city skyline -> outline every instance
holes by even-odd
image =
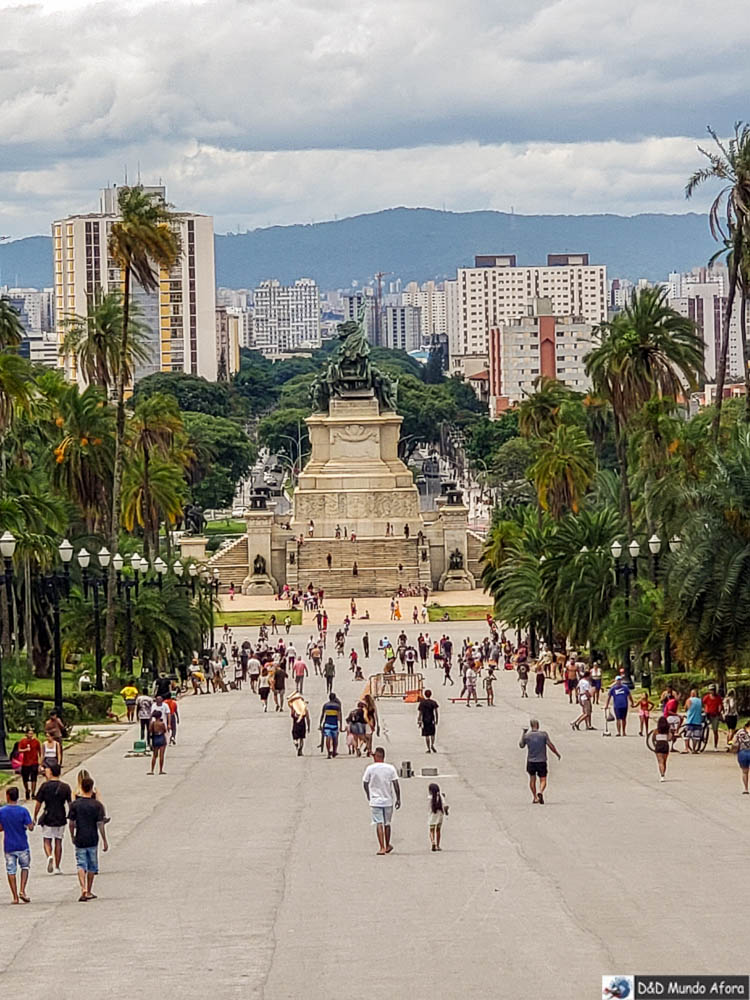
[[[175,204],[189,203],[215,217],[217,232],[328,219],[401,205],[467,210],[494,209],[522,214],[704,210],[711,196],[708,189],[693,203],[684,202],[683,183],[700,161],[695,145],[704,141],[707,122],[726,134],[747,91],[750,75],[742,54],[742,32],[720,39],[710,10],[673,0],[654,8],[640,1],[626,9],[592,0],[536,0],[519,11],[476,0],[457,9],[448,2],[349,6],[338,0],[314,7],[291,0],[242,4],[237,1],[162,4],[41,1],[31,6],[0,0],[9,46],[3,94],[5,122],[0,235],[16,237],[46,232],[49,220],[85,210],[90,189],[140,176],[146,184],[168,180]],[[747,8],[732,0],[724,10],[740,24]],[[150,46],[141,46],[143,22],[148,21]],[[690,74],[685,73],[685,48],[691,48]]]

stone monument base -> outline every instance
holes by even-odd
[[[461,569],[459,570],[449,570],[441,575],[439,582],[439,590],[456,591],[467,591],[476,589],[476,582],[474,576],[467,570]]]
[[[267,574],[257,575],[254,574],[245,578],[242,584],[242,593],[246,595],[265,595],[278,593],[278,587],[276,581]]]

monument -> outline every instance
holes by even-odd
[[[258,495],[247,513],[247,535],[210,559],[223,577],[242,579],[244,593],[268,593],[288,583],[290,588],[316,586],[331,596],[392,595],[400,590],[472,589],[476,584],[469,566],[467,509],[454,483],[438,504],[437,511],[421,512],[419,494],[411,472],[397,454],[402,418],[396,411],[398,383],[372,364],[362,317],[339,326],[339,346],[310,389],[313,412],[306,420],[312,451],[295,487],[290,518],[276,515],[271,501]]]

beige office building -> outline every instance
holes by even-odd
[[[173,223],[180,232],[182,254],[171,270],[160,272],[159,290],[151,294],[136,284],[131,291],[138,312],[138,318],[146,330],[147,359],[135,366],[134,381],[158,371],[188,372],[215,382],[217,375],[214,244],[213,219],[209,216],[176,212]],[[66,321],[73,316],[84,316],[98,288],[104,293],[122,288],[122,274],[107,250],[109,233],[117,217],[118,188],[112,187],[101,191],[99,211],[55,221],[52,225],[56,332],[59,346],[65,337]],[[80,379],[75,357],[60,354],[60,363],[69,379]],[[164,187],[145,187],[146,191],[167,197]]]
[[[455,285],[446,282],[448,331],[451,373],[467,373],[467,361],[478,358],[488,359],[490,330],[529,314],[535,300],[541,298],[550,299],[553,314],[559,316],[574,316],[589,324],[595,325],[607,320],[607,289],[606,266],[590,265],[587,253],[548,254],[546,266],[519,266],[515,255],[477,255],[473,267],[459,268]]]

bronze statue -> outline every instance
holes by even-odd
[[[348,321],[338,326],[340,343],[324,371],[313,382],[310,389],[311,405],[316,412],[326,412],[329,408],[331,399],[335,396],[342,397],[352,394],[373,391],[382,409],[396,410],[397,381],[373,367],[370,361],[370,346],[367,340],[364,321],[366,306],[362,307],[357,321]]]
[[[266,560],[258,553],[255,558],[253,564],[253,575],[260,576],[266,575]]]
[[[464,567],[464,560],[463,555],[457,547],[451,553],[449,557],[449,570],[462,570]]]

